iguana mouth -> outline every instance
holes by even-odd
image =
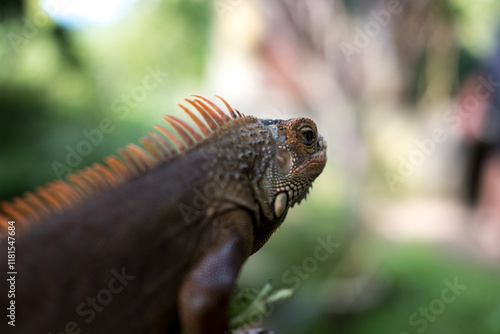
[[[324,152],[319,152],[312,157],[308,165],[325,165],[327,160],[326,151],[322,151]]]
[[[326,150],[324,150],[314,154],[308,162],[303,166],[299,169],[308,169],[312,167],[313,168],[322,170],[326,164],[327,159]]]
[[[302,201],[306,199],[310,189],[312,188],[312,183],[315,179],[323,170],[326,164],[327,158],[326,153],[326,149],[313,155],[308,163],[301,167],[301,169],[306,171],[311,183],[305,188],[300,196],[293,202],[292,207],[296,204],[299,205]]]
[[[308,164],[306,165],[311,166],[320,166],[324,167],[326,163],[327,159],[326,151],[327,149],[327,145],[322,136],[319,136],[318,140],[317,145],[318,152],[312,155],[310,160]]]

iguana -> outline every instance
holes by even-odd
[[[187,122],[172,116],[164,117],[173,130],[155,126],[163,136],[153,131],[139,141],[144,148],[131,144],[117,152],[122,158],[111,156],[105,159],[107,166],[96,164],[67,177],[67,182],[55,181],[2,205],[0,223],[6,232],[9,221],[15,221],[16,277],[15,289],[16,327],[8,326],[9,333],[174,333],[181,327],[184,334],[223,333],[228,331],[227,307],[229,297],[241,268],[247,258],[261,248],[284,220],[290,207],[305,198],[312,183],[322,171],[326,162],[326,144],[313,121],[303,117],[286,120],[260,119],[240,113],[223,100],[229,115],[208,99],[195,94],[193,99],[185,99],[203,118],[198,118],[191,110],[179,104],[200,130],[194,130]],[[6,254],[6,238],[0,241],[1,253]],[[6,271],[8,260],[2,255],[1,268]],[[3,307],[8,301],[6,292],[2,290]]]

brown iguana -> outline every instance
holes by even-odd
[[[154,132],[139,140],[145,149],[132,144],[118,151],[122,159],[112,156],[105,159],[107,166],[96,164],[68,177],[67,182],[55,181],[2,205],[1,225],[6,229],[10,220],[15,220],[16,278],[15,289],[16,327],[8,326],[11,333],[172,333],[181,328],[185,334],[223,333],[228,330],[227,308],[228,300],[242,265],[249,256],[261,248],[283,221],[290,207],[305,198],[311,183],[322,171],[326,162],[326,145],[312,120],[305,118],[285,120],[258,119],[235,111],[222,99],[231,117],[210,100],[196,95],[195,99],[185,99],[201,115],[205,123],[184,106],[180,105],[202,132],[196,131],[184,121],[172,116],[163,117],[178,134],[156,125],[163,137]],[[2,291],[0,298],[4,307],[8,303],[6,291]],[[6,238],[0,241],[1,253],[6,254]],[[8,260],[2,255],[1,268],[6,271]]]

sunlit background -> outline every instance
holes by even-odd
[[[276,287],[295,287],[295,296],[255,320],[255,325],[282,333],[407,333],[500,333],[500,58],[500,40],[497,28],[500,2],[493,0],[286,1],[218,0],[131,0],[95,1],[73,0],[9,0],[0,3],[0,200],[6,200],[103,158],[150,131],[166,113],[184,117],[176,105],[191,94],[220,95],[241,112],[265,118],[311,117],[328,143],[328,163],[305,203],[291,210],[286,221],[268,244],[247,262],[238,285],[258,288],[271,279]],[[104,126],[108,131],[86,148],[81,143]]]

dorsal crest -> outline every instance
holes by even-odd
[[[28,222],[37,222],[54,214],[63,212],[106,190],[124,183],[132,178],[141,174],[174,157],[187,151],[204,140],[219,128],[234,119],[246,116],[233,109],[223,98],[217,96],[224,104],[228,110],[229,116],[214,103],[201,95],[193,95],[195,99],[185,99],[201,116],[204,122],[185,106],[179,104],[199,129],[201,133],[194,129],[187,123],[176,117],[167,115],[163,118],[176,132],[170,131],[159,125],[154,126],[160,133],[152,132],[138,140],[143,147],[134,144],[130,144],[117,151],[118,155],[111,155],[104,159],[105,164],[96,163],[92,165],[67,176],[66,181],[56,180],[36,189],[32,192],[26,192],[22,198],[16,197],[10,202],[1,202],[0,207],[0,229],[7,230],[9,220],[13,220],[22,225]]]

